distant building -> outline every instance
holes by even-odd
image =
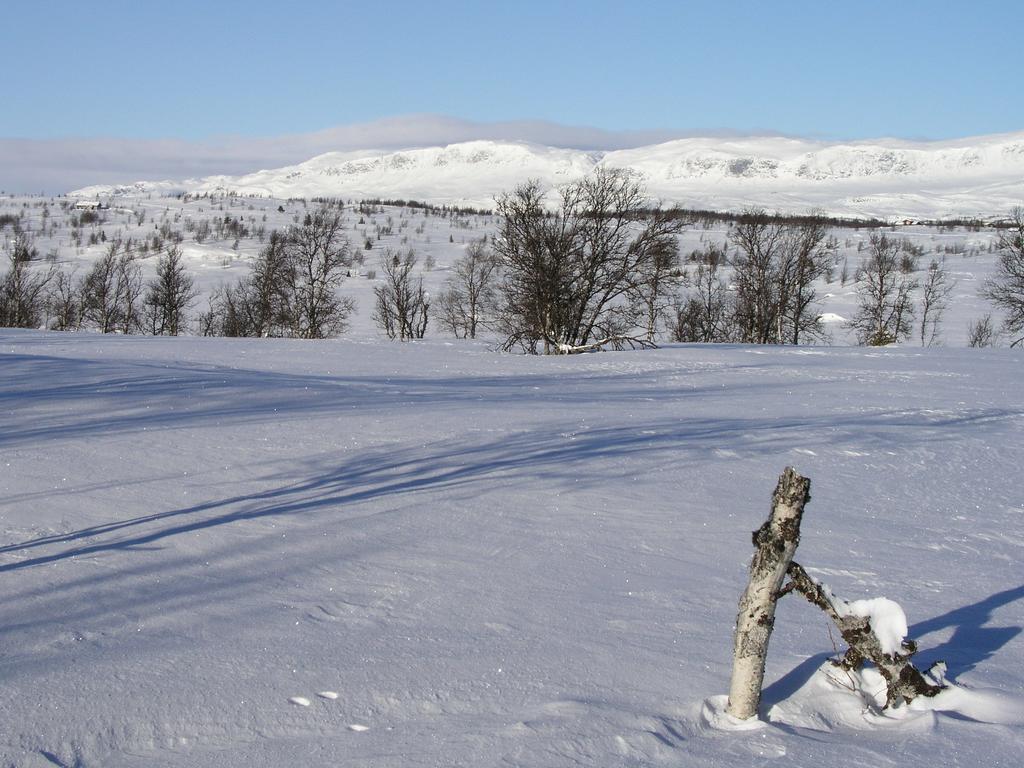
[[[75,210],[97,210],[105,207],[97,200],[80,200],[75,203]]]

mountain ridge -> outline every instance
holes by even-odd
[[[415,199],[430,203],[492,208],[495,198],[531,177],[553,187],[579,179],[599,167],[620,168],[636,173],[654,199],[687,206],[731,211],[753,206],[788,212],[817,208],[838,216],[999,216],[1024,199],[1024,132],[944,141],[918,142],[894,139],[832,142],[780,137],[722,138],[684,138],[638,148],[603,151],[566,149],[519,141],[479,140],[393,151],[365,149],[321,154],[297,164],[235,176],[217,175],[196,179],[85,187],[69,194],[84,197],[180,192],[198,195],[234,194],[280,198],[318,197]]]

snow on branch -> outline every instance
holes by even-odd
[[[829,588],[809,575],[797,562],[791,562],[787,571],[791,581],[783,593],[794,590],[827,613],[838,627],[843,638],[849,646],[842,658],[834,662],[843,669],[858,670],[867,662],[873,663],[885,679],[887,686],[886,707],[897,706],[921,696],[935,696],[943,687],[931,680],[931,670],[925,673],[921,672],[909,661],[917,650],[916,642],[906,638],[907,620],[901,606],[893,601],[882,598],[849,602],[835,596]]]

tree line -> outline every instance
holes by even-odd
[[[497,336],[501,349],[550,354],[653,345],[659,337],[684,342],[729,342],[759,344],[801,344],[827,341],[816,285],[836,268],[838,244],[828,232],[834,222],[819,214],[783,218],[754,208],[737,216],[724,245],[709,244],[681,263],[677,235],[690,221],[679,208],[652,208],[639,181],[623,171],[605,169],[553,192],[530,180],[497,199],[498,230],[493,238],[470,242],[440,295],[431,298],[417,273],[418,258],[413,250],[382,253],[372,316],[384,335],[402,341],[424,337],[430,319],[458,338],[474,338],[485,330]],[[176,335],[185,331],[198,291],[184,267],[180,248],[173,238],[163,244],[154,278],[144,283],[132,244],[113,239],[84,276],[30,266],[37,257],[26,237],[18,233],[7,249],[8,270],[0,281],[0,325],[70,330],[91,326],[104,332]],[[248,275],[213,292],[208,308],[197,315],[195,328],[203,335],[327,338],[345,331],[356,305],[337,290],[361,254],[350,246],[339,207],[326,203],[285,232],[272,232]],[[848,323],[860,344],[881,345],[916,339],[924,346],[936,343],[953,284],[942,265],[933,260],[920,278],[916,276],[919,253],[909,242],[876,230],[869,238],[867,257],[856,274],[857,310]],[[1016,334],[1024,329],[1024,209],[1016,209],[998,234],[999,259],[994,277],[983,287],[983,295],[1005,313],[1004,330]],[[989,316],[971,326],[971,345],[991,343],[996,331]]]
[[[34,328],[46,325],[55,330],[77,330],[89,325],[105,333],[149,333],[155,335],[177,335],[186,329],[187,311],[197,294],[193,279],[185,269],[180,248],[175,244],[168,245],[157,260],[155,277],[145,282],[133,249],[120,240],[112,240],[102,256],[81,277],[64,271],[51,264],[44,269],[33,269],[29,259],[22,257],[17,247],[8,254],[8,270],[0,281],[0,326]]]

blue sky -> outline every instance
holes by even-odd
[[[825,139],[892,138],[941,139],[1024,129],[1024,100],[1019,98],[1024,4],[1017,2],[847,2],[787,0],[748,2],[565,1],[485,3],[454,0],[373,2],[149,1],[14,0],[3,5],[0,41],[7,66],[0,112],[0,141],[61,142],[84,138],[217,143],[309,134],[341,126],[371,125],[362,135],[372,144],[375,121],[418,115],[441,115],[477,124],[535,121],[614,132],[633,131],[608,144],[665,136],[721,132],[786,134]],[[406,144],[416,144],[420,122],[409,120]]]
[[[261,136],[303,132],[409,113],[435,113],[479,121],[538,120],[611,129],[774,131],[827,138],[944,138],[1024,129],[1024,100],[1019,99],[1024,4],[1017,2],[642,2],[321,2],[63,1],[5,2],[1,35],[5,61],[19,65],[3,79],[8,108],[0,110],[0,136],[34,138],[101,136],[198,138],[226,134]]]

